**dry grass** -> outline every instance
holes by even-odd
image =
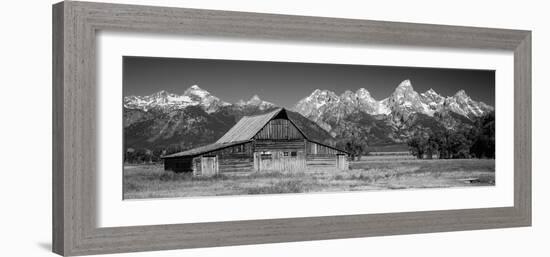
[[[300,172],[269,172],[261,173],[255,172],[245,173],[223,174],[210,177],[194,177],[190,174],[181,173],[165,172],[161,165],[146,165],[136,166],[126,165],[124,169],[124,199],[131,199],[226,195],[261,194],[299,193],[371,190],[430,188],[479,186],[491,186],[495,184],[494,169],[494,160],[480,159],[448,160],[418,160],[403,156],[369,156],[350,164],[351,170],[341,171],[335,169],[307,170]]]

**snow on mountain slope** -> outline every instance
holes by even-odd
[[[468,118],[472,118],[481,116],[489,112],[494,110],[494,108],[482,102],[477,102],[473,100],[468,96],[464,90],[460,90],[453,96],[445,98],[443,105],[443,110],[449,110],[456,113]]]
[[[131,109],[138,109],[146,111],[153,109],[158,109],[164,111],[169,111],[183,109],[189,106],[199,106],[204,109],[208,114],[217,111],[220,107],[230,105],[229,103],[222,101],[205,90],[196,85],[193,85],[185,91],[183,95],[176,95],[163,90],[147,96],[128,96],[124,98],[124,107]]]
[[[375,100],[366,89],[361,88],[354,92],[348,90],[338,97],[333,91],[316,89],[312,94],[299,101],[293,109],[316,122],[323,116],[327,116],[331,113],[335,115],[343,115],[358,112],[363,112],[372,115],[385,115],[396,116],[406,118],[413,114],[422,114],[433,117],[435,113],[446,111],[451,111],[471,119],[472,118],[481,116],[490,111],[494,110],[494,108],[482,102],[477,102],[473,100],[462,90],[453,96],[447,97],[442,96],[432,89],[420,94],[414,90],[411,81],[407,79],[401,82],[390,96],[380,101]]]
[[[421,98],[421,100],[427,107],[432,114],[441,110],[442,107],[445,100],[445,97],[442,96],[432,89],[430,89],[425,92],[420,94]]]
[[[378,101],[372,97],[369,91],[364,88],[360,88],[355,92],[347,90],[342,95],[338,96],[333,91],[316,89],[312,94],[298,102],[293,109],[305,116],[315,121],[328,113],[341,116],[350,114],[358,111],[373,115],[384,114],[388,114],[390,110],[381,102]]]
[[[242,99],[235,104],[237,106],[241,108],[248,107],[255,107],[259,109],[260,110],[264,110],[273,107],[275,107],[275,104],[262,100],[258,95],[254,95],[247,101],[242,100]]]
[[[412,84],[410,80],[403,80],[394,91],[387,99],[384,103],[387,109],[389,109],[391,114],[399,114],[405,117],[415,113],[420,113],[425,114],[429,116],[433,116],[434,111],[429,108],[429,105],[422,101],[421,95],[414,90]]]

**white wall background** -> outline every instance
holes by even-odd
[[[397,256],[550,256],[547,244],[550,237],[549,166],[545,161],[547,148],[550,143],[546,131],[549,126],[547,100],[550,90],[546,78],[550,65],[547,61],[550,56],[550,26],[545,1],[483,1],[465,0],[449,2],[445,1],[414,0],[357,1],[271,0],[258,1],[250,0],[216,0],[168,1],[155,1],[160,5],[170,5],[199,8],[367,19],[474,26],[528,29],[533,31],[533,227],[522,228],[365,238],[200,249],[124,254],[116,256],[331,256],[339,255],[352,256],[378,255]],[[54,256],[50,251],[51,241],[51,5],[55,1],[8,1],[2,4],[0,54],[1,71],[0,76],[0,134],[3,138],[0,142],[0,197],[2,205],[0,212],[0,256]],[[126,0],[125,2],[141,3],[152,2],[144,0]]]

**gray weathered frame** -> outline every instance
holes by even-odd
[[[53,251],[62,255],[78,255],[251,244],[435,232],[527,226],[531,225],[531,31],[450,26],[374,21],[190,9],[66,1],[53,5]],[[514,52],[514,156],[514,207],[508,207],[398,213],[297,218],[144,226],[98,228],[95,223],[96,167],[96,60],[95,34],[99,30],[131,31],[232,37],[317,42],[342,42],[354,44],[383,44],[433,47],[508,50]]]

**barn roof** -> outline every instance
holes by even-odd
[[[244,140],[242,141],[237,141],[225,143],[215,143],[195,148],[185,151],[176,153],[169,155],[164,156],[161,158],[170,158],[188,156],[194,156],[199,155],[217,150],[223,149],[224,148],[233,146],[252,141],[250,140]]]
[[[245,116],[240,119],[226,134],[219,139],[216,143],[227,143],[237,141],[249,140],[253,138],[266,124],[284,109],[279,108],[271,112],[265,114],[253,116]]]

